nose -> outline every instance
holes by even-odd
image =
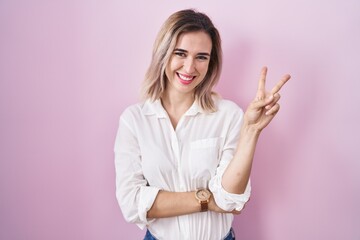
[[[187,58],[184,62],[184,70],[185,70],[187,74],[191,74],[195,72],[195,62],[193,58]]]

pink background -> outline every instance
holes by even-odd
[[[269,68],[268,87],[272,86],[285,73],[290,73],[293,78],[282,91],[282,108],[276,119],[263,134],[258,146],[252,175],[253,193],[251,200],[242,214],[235,219],[234,227],[239,239],[271,240],[334,239],[360,239],[360,181],[359,132],[360,44],[360,2],[356,0],[340,1],[325,0],[315,1],[233,1],[156,1],[74,0],[58,1],[36,0],[29,1],[1,0],[0,8],[0,239],[9,240],[17,239],[38,240],[86,239],[90,240],[141,239],[144,233],[134,225],[125,222],[115,199],[115,179],[113,159],[113,146],[119,115],[125,107],[138,101],[139,88],[150,59],[153,41],[163,21],[173,12],[185,8],[194,7],[209,14],[222,34],[224,55],[224,70],[218,90],[224,97],[232,99],[245,108],[255,94],[260,67],[266,64]]]

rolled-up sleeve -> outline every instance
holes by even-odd
[[[221,157],[220,162],[217,168],[215,176],[212,177],[209,183],[209,188],[212,193],[216,203],[221,209],[228,211],[236,210],[238,211],[242,210],[244,206],[250,197],[251,191],[250,178],[246,188],[243,194],[236,194],[230,193],[225,190],[222,185],[222,177],[226,169],[233,157],[238,143],[243,116],[243,111],[239,108],[237,108],[232,119],[229,129],[228,128],[224,144],[220,155]]]
[[[148,182],[144,177],[141,164],[141,155],[139,145],[136,136],[131,128],[131,126],[125,118],[124,120],[123,114],[120,118],[119,125],[116,137],[114,149],[115,157],[116,185],[116,196],[125,220],[129,222],[135,223],[142,229],[156,219],[147,219],[147,211],[151,208],[160,189],[156,187],[148,186]]]

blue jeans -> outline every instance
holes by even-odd
[[[231,228],[228,234],[227,234],[223,240],[235,240],[235,234],[233,230],[233,228]],[[144,238],[144,240],[157,240],[150,232],[148,229]]]

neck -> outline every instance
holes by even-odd
[[[165,92],[161,98],[161,101],[164,108],[168,114],[175,130],[177,124],[181,117],[192,105],[196,97],[192,94],[173,94],[173,95],[168,92]]]
[[[168,92],[165,92],[161,98],[162,103],[166,111],[169,112],[177,113],[181,112],[183,113],[190,108],[193,103],[196,97],[192,94],[172,94]]]

